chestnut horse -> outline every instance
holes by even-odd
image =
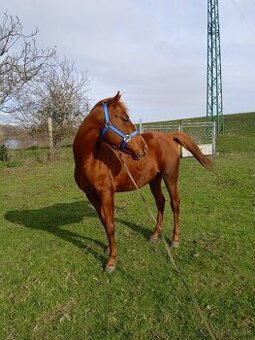
[[[177,184],[179,168],[180,152],[178,144],[183,146],[192,153],[195,157],[205,168],[210,169],[212,165],[209,159],[203,154],[195,143],[184,133],[176,132],[167,134],[158,132],[139,134],[129,117],[125,106],[120,100],[119,92],[113,97],[99,101],[84,120],[77,133],[74,141],[73,148],[75,163],[75,180],[80,189],[85,192],[88,199],[95,208],[107,234],[109,245],[109,257],[105,269],[109,274],[116,269],[116,260],[117,254],[114,233],[114,196],[116,192],[121,192],[135,190],[136,188],[123,166],[118,154],[123,150],[122,157],[139,188],[149,183],[158,210],[156,226],[151,236],[151,240],[155,240],[160,236],[165,204],[165,199],[162,193],[161,186],[162,178],[165,183],[171,199],[171,205],[174,217],[174,225],[172,241],[172,246],[178,246],[180,233],[179,220],[179,197],[177,189]]]

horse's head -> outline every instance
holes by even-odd
[[[147,152],[147,145],[143,138],[139,133],[139,132],[134,125],[130,120],[125,106],[120,100],[121,94],[118,92],[114,97],[103,100],[98,103],[96,107],[101,110],[100,119],[101,139],[114,148],[122,151],[126,153],[131,155],[133,159],[141,159]]]

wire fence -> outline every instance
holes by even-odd
[[[162,123],[156,124],[144,124],[140,123],[140,130],[144,132],[152,131],[156,131],[167,132],[167,133],[177,131],[184,132],[190,136],[198,145],[203,153],[207,155],[213,155],[216,151],[216,127],[214,122],[209,122],[207,121],[203,122],[182,122],[171,124],[167,123],[163,124]],[[182,157],[192,156],[188,151],[183,148],[181,148]]]
[[[72,157],[72,150],[71,148],[77,128],[66,127],[61,129],[57,128],[55,124],[50,124],[49,123],[39,130],[26,130],[18,126],[6,125],[0,125],[0,162],[7,162],[31,159],[39,161],[44,161],[54,159],[62,159],[68,157]],[[216,151],[221,153],[232,152],[255,151],[255,145],[254,135],[255,127],[255,113],[249,113],[238,116],[234,115],[226,116],[224,131],[224,135],[215,137],[215,128],[212,122],[191,121],[149,123],[140,124],[140,128],[141,132],[156,131],[160,131],[168,133],[174,131],[182,131],[190,135],[206,154],[214,154]],[[217,142],[217,151],[216,148],[216,140]]]

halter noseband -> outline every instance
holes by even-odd
[[[130,139],[139,133],[139,130],[136,130],[130,134],[125,134],[113,125],[111,123],[109,119],[109,115],[108,111],[107,104],[105,101],[103,104],[104,118],[105,122],[105,126],[102,131],[101,134],[101,138],[104,142],[105,139],[104,138],[107,131],[110,130],[114,132],[123,139],[123,140],[120,147],[121,152],[125,148]]]

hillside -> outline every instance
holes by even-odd
[[[219,136],[217,144],[217,150],[220,152],[249,152],[255,151],[255,112],[238,114],[228,115],[224,116],[224,135]]]

